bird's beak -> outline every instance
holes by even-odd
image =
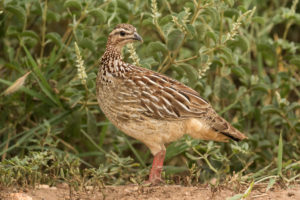
[[[134,34],[134,38],[133,39],[138,41],[143,42],[143,40],[141,36],[137,33],[135,32]]]

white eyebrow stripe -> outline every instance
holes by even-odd
[[[127,33],[128,34],[132,33],[131,32],[127,30],[122,28],[118,28],[118,29],[113,30],[110,35],[113,35],[121,31],[123,31]]]

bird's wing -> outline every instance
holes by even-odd
[[[139,70],[132,70],[135,72],[129,74],[127,78],[121,82],[117,93],[120,104],[128,103],[132,102],[132,106],[139,106],[139,108],[133,108],[138,111],[143,115],[157,119],[162,119],[175,120],[189,118],[193,117],[200,118],[206,114],[208,110],[212,109],[209,103],[200,97],[197,92],[181,83],[168,77],[149,70],[139,68]]]

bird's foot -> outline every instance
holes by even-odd
[[[154,158],[151,170],[149,176],[149,180],[144,182],[145,185],[158,185],[165,182],[161,179],[161,174],[163,167],[163,163],[165,156],[165,150],[163,150],[159,152],[154,156]]]

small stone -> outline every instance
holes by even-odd
[[[289,192],[288,195],[290,197],[294,196],[295,194],[291,192]]]
[[[85,186],[86,190],[93,190],[95,188],[92,186],[86,186],[86,188]]]
[[[37,186],[37,189],[49,189],[50,187],[50,186],[45,184],[41,184]]]
[[[212,185],[216,185],[217,183],[217,179],[216,178],[212,178],[210,181],[211,186]]]
[[[137,191],[139,188],[140,187],[137,186],[133,187],[133,191]]]
[[[10,196],[10,200],[32,200],[32,196],[31,198],[29,195],[22,193],[11,193]]]
[[[54,187],[50,187],[51,190],[57,190],[57,187],[53,186]]]
[[[132,191],[128,188],[124,190],[124,192],[129,193]]]
[[[67,183],[62,183],[57,185],[56,184],[57,188],[65,189],[69,187]]]

